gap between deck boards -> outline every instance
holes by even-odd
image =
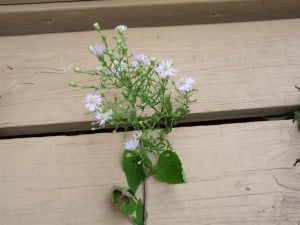
[[[85,123],[80,126],[82,129],[74,130],[74,124],[63,124],[65,131],[60,131],[33,133],[28,133],[24,134],[20,133],[3,136],[1,136],[1,128],[0,131],[0,140],[3,139],[27,138],[37,137],[60,136],[64,135],[69,136],[84,135],[88,134],[103,133],[111,133],[115,130],[112,128],[104,128],[99,130],[93,131],[89,128],[89,124]],[[230,119],[225,119],[205,121],[189,122],[183,122],[178,124],[175,128],[184,127],[207,126],[222,125],[226,124],[247,123],[263,121],[267,121],[267,118],[279,118],[277,120],[288,120],[292,119],[293,114],[291,113],[281,115],[277,115],[269,116],[269,115],[257,117],[240,118]],[[124,132],[124,129],[118,129],[117,133],[118,132]],[[71,128],[67,131],[66,127],[73,127],[73,131]],[[288,118],[282,119],[280,118],[285,116]],[[83,129],[82,125],[86,126],[86,129]],[[133,131],[129,127],[128,131]],[[14,128],[17,129],[22,129],[20,128]]]

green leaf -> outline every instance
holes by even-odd
[[[135,220],[136,224],[141,225],[143,225],[144,215],[144,207],[142,202],[139,198],[136,209],[136,216]]]
[[[296,120],[298,124],[298,129],[300,132],[300,111],[295,111],[294,114],[294,121],[293,119],[294,123]]]
[[[114,207],[119,208],[121,204],[121,201],[122,191],[116,188],[114,188],[112,192],[112,201],[114,205]]]
[[[176,184],[185,183],[186,181],[181,162],[178,156],[175,152],[169,150],[165,150],[159,157],[157,165],[158,166],[158,170],[157,170],[155,175],[158,180],[171,184]]]
[[[114,207],[119,208],[124,214],[129,216],[130,215],[134,213],[137,209],[138,204],[135,196],[131,194],[129,189],[117,186],[116,185],[113,189],[112,194],[112,201],[114,205]]]
[[[142,163],[139,161],[141,161],[141,157],[133,152],[131,151],[125,150],[123,156],[123,163],[122,161],[123,170],[125,173],[129,187],[133,193],[135,193],[141,183],[146,176],[144,172]]]
[[[294,114],[295,121],[296,120],[300,122],[300,111],[295,111]]]
[[[123,195],[121,199],[122,205],[121,203],[120,210],[127,215],[129,215],[133,214],[136,210],[137,204],[134,199],[126,195]]]

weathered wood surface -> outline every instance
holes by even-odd
[[[89,0],[0,0],[0,5],[11,5],[26,4],[24,3],[28,4],[45,3],[61,2],[76,1],[91,1]]]
[[[45,3],[62,2],[67,2],[71,1],[69,2],[84,1],[90,1],[88,0],[0,0],[0,5],[11,5],[28,4]]]
[[[182,160],[189,183],[181,185],[171,186],[149,180],[147,185],[148,199],[149,225],[172,224],[196,225],[213,224],[231,225],[235,224],[258,225],[298,225],[300,220],[300,179],[299,166],[293,167],[294,160],[300,155],[300,135],[292,121],[270,121],[238,124],[181,128],[175,129],[170,138]],[[111,207],[109,195],[112,185],[125,183],[120,163],[123,134],[101,134],[0,140],[0,225],[48,225],[83,224],[96,225],[129,224],[126,219]]]
[[[35,4],[11,5],[4,5],[0,6],[0,35],[13,35],[56,32],[80,31],[91,29],[90,25],[97,21],[101,22],[103,28],[112,28],[118,24],[122,23],[134,27],[174,25],[228,22],[274,19],[293,18],[300,17],[300,0],[242,0],[238,1],[234,0],[187,0],[189,1],[175,0],[111,0],[109,1],[92,1],[70,2],[47,3]]]
[[[95,134],[93,135],[71,136],[2,140],[0,142],[0,225],[39,225],[92,224],[97,225],[101,224],[105,225],[128,224],[118,211],[113,209],[109,195],[113,185],[118,185],[127,183],[120,166],[120,162],[122,143],[121,134],[116,135],[110,134]]]
[[[281,122],[267,122],[247,123],[206,127],[188,127],[175,130],[172,134],[172,138],[175,148],[182,159],[188,180],[187,184],[173,186],[164,184],[151,180],[148,184],[148,212],[149,218],[148,225],[175,225],[179,224],[194,225],[209,225],[213,224],[230,225],[236,224],[241,225],[299,225],[300,221],[300,166],[293,167],[293,163],[300,154],[300,133],[296,131],[296,127],[289,121]]]
[[[187,74],[193,77],[199,90],[195,97],[198,101],[192,105],[190,120],[195,121],[247,117],[285,113],[299,107],[300,97],[294,86],[300,79],[300,19],[237,23],[169,27],[129,29],[129,47],[135,53],[142,53],[162,59],[173,59],[179,72],[179,76]],[[1,65],[0,84],[0,135],[4,136],[9,135],[90,129],[89,121],[93,120],[93,116],[84,116],[84,108],[83,99],[88,90],[79,90],[68,87],[68,81],[73,80],[87,84],[97,79],[93,77],[77,75],[72,71],[75,66],[81,66],[86,69],[92,69],[97,67],[97,60],[86,50],[88,45],[97,43],[99,39],[96,32],[69,33],[10,37],[1,37],[0,61]],[[105,31],[109,36],[113,31]]]

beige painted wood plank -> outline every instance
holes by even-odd
[[[129,224],[120,212],[114,209],[110,200],[110,191],[114,185],[126,184],[120,165],[122,142],[122,134],[93,134],[94,135],[48,137],[21,139],[0,140],[0,224],[7,225],[54,225],[77,224],[102,225]]]
[[[189,183],[182,185],[170,186],[148,180],[148,199],[149,225],[172,224],[218,224],[229,225],[236,224],[259,225],[298,225],[300,213],[300,203],[299,199],[300,183],[299,165],[295,167],[291,166],[300,153],[300,135],[292,121],[277,121],[183,128],[176,128],[170,137],[174,147],[182,159]],[[10,225],[25,225],[82,224],[97,225],[128,224],[125,218],[111,207],[108,196],[112,185],[124,183],[123,174],[120,167],[122,140],[122,134],[101,134],[66,136],[0,140],[0,212],[1,224]]]
[[[293,163],[300,154],[300,133],[296,131],[296,126],[289,121],[280,122],[266,122],[246,123],[205,127],[197,127],[176,129],[171,138],[178,153],[182,159],[188,180],[187,184],[171,186],[160,183],[152,179],[147,182],[148,198],[148,225],[175,225],[179,224],[192,225],[205,225],[212,224],[231,225],[235,224],[252,225],[298,225],[300,221],[300,166],[293,167]]]
[[[96,21],[100,21],[104,28],[112,28],[121,23],[126,24],[132,27],[157,26],[209,23],[273,19],[294,18],[300,17],[300,4],[299,0],[184,0],[125,0],[112,0],[108,1],[93,1],[52,3],[13,5],[2,5],[0,8],[0,35],[14,35],[40,33],[64,32],[89,30],[91,25]]]
[[[197,102],[192,104],[190,121],[201,121],[219,119],[247,117],[277,114],[289,112],[300,106],[300,97],[294,86],[300,79],[300,19],[222,24],[128,29],[129,46],[133,53],[142,53],[162,59],[173,59],[179,72],[178,76],[189,74],[194,78],[199,91],[195,96]],[[89,129],[89,121],[93,120],[93,116],[85,116],[83,100],[88,90],[79,90],[68,87],[68,82],[72,79],[87,85],[97,78],[78,75],[73,72],[74,66],[80,66],[85,69],[92,69],[98,66],[97,60],[86,50],[88,45],[97,43],[99,38],[96,32],[77,32],[71,33],[8,37],[0,37],[1,46],[0,59],[1,66],[0,75],[0,136],[11,135]],[[105,31],[110,36],[113,31]]]

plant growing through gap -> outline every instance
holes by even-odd
[[[92,124],[92,130],[97,130],[106,127],[114,127],[115,132],[120,128],[126,130],[133,130],[132,135],[123,145],[122,167],[127,180],[128,187],[114,187],[111,194],[113,205],[124,213],[133,225],[145,225],[146,215],[142,198],[138,198],[136,193],[141,184],[150,176],[154,176],[159,181],[171,184],[185,183],[186,181],[181,161],[168,140],[167,136],[181,119],[187,116],[189,112],[189,105],[192,101],[191,96],[197,91],[193,88],[194,80],[188,76],[184,76],[175,81],[171,79],[176,76],[177,72],[171,60],[159,61],[154,58],[149,58],[145,54],[131,55],[128,50],[126,31],[128,26],[120,25],[115,28],[116,34],[112,37],[115,42],[111,48],[98,23],[94,23],[94,28],[100,34],[101,43],[89,47],[89,51],[99,60],[101,66],[96,69],[85,71],[78,67],[75,68],[75,72],[99,77],[97,85],[81,85],[71,80],[69,86],[92,89],[94,93],[89,93],[84,100],[87,113],[95,115],[95,120]]]

